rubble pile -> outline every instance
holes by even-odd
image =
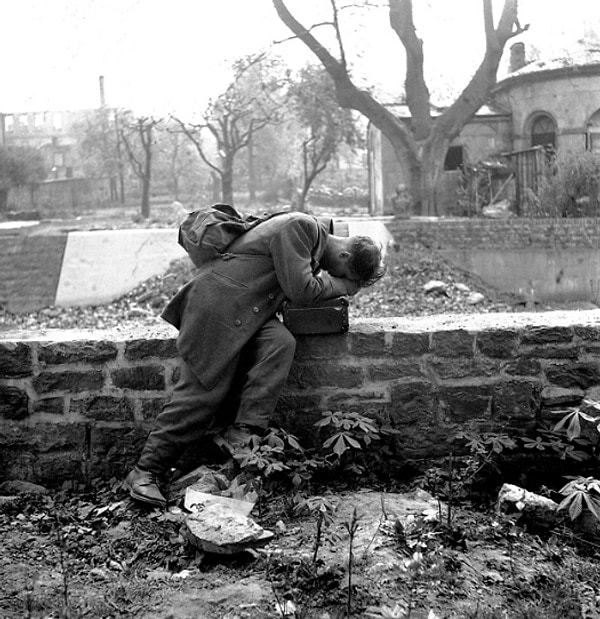
[[[419,244],[388,250],[386,275],[372,287],[361,291],[350,303],[351,318],[367,318],[401,316],[419,316],[446,313],[475,313],[511,311],[517,301],[487,286],[477,278],[454,267],[433,251]],[[194,275],[194,267],[186,257],[172,262],[164,275],[150,278],[122,297],[110,303],[97,306],[75,307],[51,307],[25,314],[0,313],[0,329],[92,328],[97,329],[123,327],[129,323],[151,326],[163,321],[158,317],[167,300]]]

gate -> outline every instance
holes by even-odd
[[[515,178],[515,191],[517,215],[523,215],[522,210],[522,206],[524,199],[525,190],[528,189],[537,194],[541,178],[543,177],[544,169],[547,164],[547,149],[543,146],[537,146],[527,149],[503,153],[501,154],[508,159],[509,163],[514,170]]]

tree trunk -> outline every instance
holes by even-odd
[[[142,192],[141,213],[142,217],[147,219],[150,215],[150,180],[147,176],[142,179]]]
[[[221,176],[221,198],[223,203],[233,205],[233,177],[232,162],[226,162],[223,168]]]
[[[529,26],[521,27],[517,16],[518,0],[505,0],[500,18],[495,28],[492,12],[492,0],[482,0],[486,41],[486,51],[479,67],[466,87],[450,107],[433,122],[430,111],[429,93],[423,76],[423,45],[416,35],[412,12],[412,0],[388,0],[391,26],[401,40],[406,52],[406,75],[405,88],[411,116],[410,125],[395,117],[388,108],[366,91],[359,89],[351,80],[344,57],[340,61],[303,25],[289,12],[283,0],[271,0],[282,21],[294,34],[318,58],[335,83],[336,97],[340,106],[355,109],[366,117],[386,136],[393,148],[412,197],[412,213],[432,215],[436,212],[435,187],[440,178],[448,145],[485,102],[496,82],[497,69],[507,41],[525,31]],[[340,31],[336,29],[336,34],[341,41]],[[423,153],[429,147],[429,155]]]
[[[256,174],[254,156],[254,152],[253,139],[254,138],[250,137],[248,143],[248,183],[249,199],[250,203],[256,202]]]
[[[212,199],[213,203],[218,203],[221,199],[221,181],[219,175],[214,171],[210,171],[211,179]]]
[[[8,209],[8,196],[9,190],[7,189],[0,189],[0,212],[6,212]]]

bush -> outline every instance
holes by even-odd
[[[538,190],[538,200],[530,200],[528,204],[531,216],[544,217],[577,217],[596,216],[598,212],[598,196],[600,189],[600,157],[592,152],[573,153],[569,152],[555,154],[548,162]]]

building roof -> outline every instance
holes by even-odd
[[[475,113],[475,118],[480,118],[499,117],[510,116],[510,112],[495,103],[488,103],[490,104],[485,104]],[[411,118],[411,114],[408,106],[404,104],[399,104],[394,103],[390,104],[386,104],[385,107],[394,113],[398,118]],[[448,106],[444,107],[431,104],[431,114],[434,118],[442,115],[448,108]]]
[[[592,74],[600,74],[600,49],[596,48],[576,49],[571,53],[551,59],[541,59],[530,62],[518,70],[511,73],[497,84],[492,90],[496,91],[501,90],[516,83],[554,79],[579,74],[583,75]]]

